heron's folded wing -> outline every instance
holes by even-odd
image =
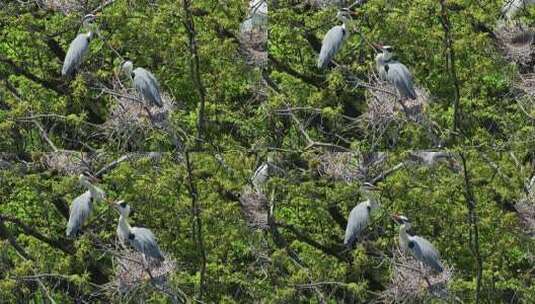
[[[416,258],[422,261],[426,264],[431,267],[438,272],[442,272],[443,268],[440,262],[440,257],[438,252],[430,242],[423,238],[418,236],[414,236],[410,241],[414,244],[411,248]]]
[[[80,65],[85,54],[87,53],[89,44],[86,34],[79,34],[71,43],[69,47],[66,55],[62,69],[62,75],[68,75],[73,73],[76,68]]]
[[[389,66],[387,77],[388,81],[395,85],[395,86],[400,92],[403,97],[409,97],[413,99],[417,98],[414,88],[411,74],[407,67],[401,63],[396,62],[394,63],[388,64],[388,68]]]
[[[69,220],[67,226],[67,235],[70,236],[76,234],[83,224],[87,219],[91,213],[92,209],[91,195],[89,190],[74,199],[70,207],[70,211]]]
[[[326,67],[338,51],[343,43],[344,40],[345,30],[342,26],[335,26],[328,31],[325,36],[323,40],[321,49],[320,54],[318,60],[318,67],[322,68]]]
[[[367,208],[365,202],[361,202],[351,210],[346,228],[344,242],[345,245],[352,244],[360,234],[366,227],[368,223],[368,219],[369,217]]]
[[[133,247],[139,251],[150,257],[158,259],[163,259],[163,256],[158,245],[155,237],[153,233],[149,229],[137,227],[133,227],[131,231],[135,237],[131,241]]]

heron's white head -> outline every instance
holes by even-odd
[[[79,181],[81,185],[88,186],[93,184],[91,183],[95,183],[98,182],[98,179],[85,170],[83,173],[79,175]]]
[[[381,49],[383,56],[383,60],[388,61],[393,57],[393,51],[394,51],[393,47],[388,45],[383,45]]]
[[[394,50],[392,46],[388,45],[378,44],[372,44],[372,45],[377,53],[376,60],[377,61],[386,62],[392,59]]]
[[[355,15],[355,13],[354,13],[349,10],[344,8],[338,11],[336,17],[338,20],[344,23],[345,23],[351,20],[352,19],[352,15]]]
[[[126,74],[133,77],[132,72],[133,74],[133,65],[132,61],[128,60],[125,60],[121,65],[121,70]]]
[[[95,21],[96,17],[94,14],[88,14],[84,16],[82,20],[82,26],[86,31],[87,29],[87,34],[86,34],[89,41],[92,40],[92,39],[94,35],[94,26],[93,22]]]
[[[364,182],[361,186],[360,190],[364,197],[369,201],[372,208],[377,208],[378,206],[378,202],[377,204],[378,198],[378,194],[381,190],[381,189],[374,185],[368,182]]]
[[[96,20],[96,15],[92,14],[88,14],[84,16],[82,20],[82,24],[85,26],[89,25]]]
[[[406,227],[404,228],[407,229],[407,230],[411,228],[411,224],[409,220],[406,216],[395,214],[397,215],[393,215],[392,218],[396,223],[401,225]]]
[[[121,216],[126,217],[128,217],[131,211],[130,206],[123,200],[121,200],[114,203],[114,207],[117,209]]]

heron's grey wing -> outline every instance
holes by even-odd
[[[89,48],[89,42],[88,38],[86,34],[79,34],[71,43],[66,54],[63,65],[62,70],[62,75],[64,76],[68,75],[72,75],[82,62],[83,58],[87,52]]]
[[[146,228],[136,227],[132,227],[131,232],[134,238],[130,237],[130,242],[135,249],[143,253],[147,256],[160,261],[164,260],[163,254],[161,252],[154,235],[150,230]]]
[[[317,64],[317,68],[323,68],[327,67],[329,63],[341,47],[344,41],[344,37],[346,34],[346,30],[341,26],[335,26],[329,30],[326,34],[322,42],[322,45]]]
[[[368,223],[369,217],[369,213],[365,202],[361,202],[351,210],[348,221],[345,233],[344,244],[345,245],[350,247],[360,234],[366,227]]]
[[[414,88],[411,74],[407,67],[401,63],[397,62],[387,64],[388,65],[387,80],[393,84],[397,88],[400,93],[402,97],[408,97],[412,99],[416,99],[417,97]]]
[[[134,71],[135,74],[134,83],[136,87],[148,101],[154,104],[159,107],[162,107],[163,105],[161,98],[159,89],[159,85],[154,75],[145,69],[141,68],[136,68]]]
[[[423,238],[418,236],[412,236],[409,240],[409,245],[408,243],[409,248],[417,259],[421,261],[438,272],[443,272],[443,267],[440,261],[440,257],[438,252],[430,242]]]
[[[253,185],[257,188],[259,187],[267,181],[268,177],[268,165],[269,164],[265,163],[260,166],[257,169],[253,175],[252,181]]]
[[[66,235],[70,237],[75,236],[78,232],[83,224],[89,216],[92,210],[92,203],[90,191],[89,190],[74,199],[70,207],[70,211],[69,220],[67,226]]]

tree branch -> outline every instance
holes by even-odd
[[[14,224],[23,230],[25,234],[29,235],[55,248],[59,249],[68,254],[72,255],[74,252],[71,245],[72,245],[70,241],[65,239],[52,239],[42,234],[33,228],[27,225],[18,219],[14,217],[2,214],[0,214],[0,223],[5,222],[10,222]]]

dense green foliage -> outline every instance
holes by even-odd
[[[520,107],[517,79],[527,73],[505,57],[493,32],[499,21],[502,1],[370,0],[352,9],[360,15],[350,22],[351,35],[335,58],[338,65],[322,71],[315,66],[322,37],[335,22],[336,5],[317,6],[318,1],[270,1],[267,65],[252,65],[245,57],[240,25],[247,17],[248,0],[117,1],[96,10],[98,34],[82,67],[72,80],[60,76],[65,49],[80,30],[80,17],[105,2],[88,0],[84,10],[66,14],[42,7],[45,1],[4,1],[0,5],[0,244],[0,303],[172,303],[170,294],[147,280],[137,289],[122,295],[116,285],[118,268],[116,231],[117,214],[107,203],[123,199],[132,206],[131,225],[151,228],[167,258],[177,263],[165,285],[187,303],[366,303],[383,301],[396,270],[395,256],[398,246],[398,229],[389,216],[396,213],[407,215],[412,220],[413,232],[431,241],[441,253],[443,263],[453,269],[446,301],[429,295],[427,302],[500,303],[535,303],[535,267],[534,214],[518,207],[519,201],[535,210],[535,187],[529,182],[535,174],[535,108]],[[418,87],[430,95],[422,111],[423,120],[404,119],[403,111],[394,112],[395,120],[379,132],[367,122],[375,52],[370,43],[394,44],[399,59],[409,66]],[[134,133],[111,126],[119,79],[128,84],[117,68],[125,58],[152,71],[175,106],[165,123],[152,125],[147,117]],[[85,169],[98,176],[108,199],[96,206],[81,235],[71,240],[64,235],[71,201],[83,192],[77,177]],[[375,184],[380,205],[360,242],[351,250],[344,249],[343,238],[348,214],[354,206],[367,198],[361,187],[364,181]],[[250,227],[245,198],[252,192],[251,175],[270,158],[277,169],[261,189],[266,201],[264,230]],[[453,157],[433,165],[410,162],[414,150],[445,150]],[[535,8],[527,9],[515,18],[529,28],[535,24]],[[344,179],[324,168],[342,159],[337,168],[352,177]],[[367,167],[366,159],[383,159]]]

